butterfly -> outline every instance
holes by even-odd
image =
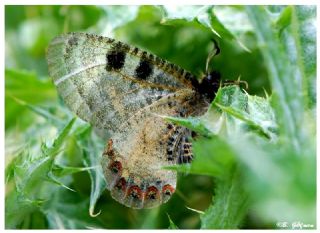
[[[191,140],[196,134],[187,128],[166,122],[161,116],[185,117],[202,115],[207,109],[220,85],[220,75],[215,72],[208,73],[200,82],[191,73],[148,52],[113,39],[96,35],[83,33],[70,33],[56,37],[49,45],[47,51],[47,58],[49,73],[59,93],[70,110],[83,120],[88,122],[95,127],[108,131],[111,136],[103,153],[101,163],[107,184],[113,198],[126,206],[137,209],[146,208],[152,208],[168,201],[175,191],[177,180],[177,175],[175,171],[162,169],[165,166],[192,162],[193,157]]]

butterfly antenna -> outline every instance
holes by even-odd
[[[206,72],[208,75],[209,71],[209,64],[212,58],[220,53],[220,49],[218,43],[215,39],[212,39],[212,41],[214,45],[213,49],[208,55],[206,62]]]
[[[243,80],[239,79],[242,77],[240,76],[239,76],[235,83],[239,86],[242,84],[246,85],[245,86],[245,90],[248,90],[249,86],[247,82]]]
[[[243,83],[245,87],[245,88],[243,89],[248,90],[249,86],[247,82],[243,80],[240,80],[241,76],[239,76],[237,80],[227,80],[223,81],[223,86],[234,85],[238,85],[240,87]]]

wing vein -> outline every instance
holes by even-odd
[[[107,64],[104,62],[100,62],[98,63],[90,64],[90,65],[83,67],[80,68],[59,78],[54,81],[54,84],[57,85],[66,80],[76,75],[89,69],[93,68],[103,65]]]

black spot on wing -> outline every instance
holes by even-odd
[[[125,63],[126,53],[129,52],[130,48],[130,46],[126,44],[119,41],[117,42],[112,44],[112,49],[107,53],[106,57],[107,63],[106,70],[109,71],[114,70],[118,71],[118,70],[122,69]]]
[[[136,68],[135,71],[135,77],[139,79],[145,80],[152,74],[153,70],[153,65],[149,62],[143,59],[141,59],[139,64]]]
[[[118,50],[111,50],[106,56],[107,61],[106,70],[108,71],[115,70],[119,70],[123,68],[125,61],[125,59],[126,55],[124,51]]]

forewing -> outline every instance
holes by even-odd
[[[56,38],[50,43],[47,53],[49,72],[60,94],[63,98],[67,106],[81,118],[97,127],[108,129],[112,135],[117,131],[118,127],[142,108],[149,105],[167,95],[183,88],[191,87],[191,74],[180,68],[139,49],[127,45],[118,41],[104,37],[81,33],[70,33]]]

